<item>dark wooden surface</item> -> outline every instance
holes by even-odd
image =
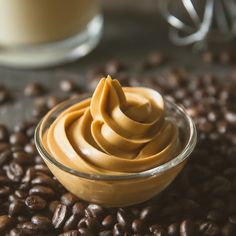
[[[146,56],[152,51],[163,51],[167,56],[168,60],[167,64],[160,69],[152,71],[152,75],[158,77],[162,71],[174,66],[182,67],[190,72],[200,74],[204,71],[209,71],[209,73],[213,73],[226,78],[233,66],[215,64],[209,65],[202,62],[198,54],[193,52],[191,47],[176,47],[169,42],[167,34],[167,26],[164,21],[157,12],[157,8],[147,7],[142,11],[142,7],[131,9],[130,6],[126,8],[121,3],[121,6],[105,6],[104,14],[105,20],[105,25],[104,34],[100,44],[93,52],[84,58],[70,64],[47,69],[33,70],[20,70],[0,67],[0,83],[4,84],[14,92],[15,102],[0,107],[0,122],[7,123],[11,125],[29,116],[31,108],[31,101],[23,96],[23,89],[28,82],[35,81],[40,81],[53,91],[58,89],[59,80],[66,79],[76,80],[82,86],[88,82],[87,77],[87,73],[90,69],[103,64],[112,59],[117,59],[129,64],[134,67],[143,61]],[[140,76],[138,70],[129,72]],[[147,1],[151,4],[152,1]]]

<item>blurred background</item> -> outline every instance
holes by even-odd
[[[23,91],[27,84],[35,82],[41,83],[52,93],[60,93],[58,90],[61,81],[66,79],[76,81],[79,87],[90,87],[92,77],[98,77],[116,71],[120,63],[126,65],[128,69],[124,72],[120,73],[114,73],[118,79],[127,76],[136,78],[149,77],[157,79],[163,76],[171,68],[180,68],[193,74],[210,73],[215,74],[220,77],[227,77],[234,72],[235,64],[234,56],[235,41],[234,39],[224,42],[211,42],[206,44],[205,51],[196,50],[193,45],[177,46],[170,41],[169,36],[169,25],[160,12],[159,5],[161,1],[151,0],[145,0],[113,1],[103,0],[101,3],[102,14],[104,18],[104,28],[101,39],[96,48],[90,53],[84,57],[71,63],[66,63],[51,67],[45,67],[38,69],[27,68],[27,65],[20,69],[15,66],[0,66],[0,81],[4,86],[9,87],[14,91],[14,96],[17,102],[8,106],[9,103],[2,102],[0,113],[0,122],[14,123],[16,120],[28,117],[31,113],[30,109],[32,102],[19,91]],[[161,66],[157,65],[154,69],[147,71],[143,70],[148,61],[153,60],[156,64],[161,59]],[[179,8],[178,14],[185,16],[183,4],[176,4],[175,10]],[[104,71],[104,67],[110,69]],[[34,59],[29,57],[32,62]],[[26,57],[22,57],[21,61]],[[164,63],[162,63],[164,57]]]

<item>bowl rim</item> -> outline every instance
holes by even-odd
[[[176,110],[181,113],[188,125],[189,130],[189,134],[185,145],[182,150],[177,156],[165,163],[147,170],[133,173],[129,173],[122,175],[108,175],[92,174],[72,169],[68,167],[61,163],[51,156],[45,148],[41,141],[41,136],[43,121],[48,120],[53,113],[63,106],[64,108],[61,112],[69,105],[73,105],[76,101],[78,102],[90,97],[91,94],[85,94],[74,98],[72,98],[60,103],[47,113],[40,121],[36,127],[34,137],[36,147],[38,151],[42,158],[64,171],[75,176],[91,180],[113,180],[111,181],[120,180],[137,179],[150,177],[158,174],[168,170],[178,165],[186,160],[190,155],[194,149],[196,145],[197,141],[197,132],[196,127],[191,117],[187,113],[185,109],[182,105],[178,105],[166,97],[163,97],[165,105],[167,103]]]

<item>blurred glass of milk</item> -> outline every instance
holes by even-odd
[[[70,61],[83,56],[90,52],[96,46],[100,39],[103,26],[103,17],[102,19],[100,4],[98,0],[0,0],[0,64],[10,66],[29,68],[40,67],[46,67]]]

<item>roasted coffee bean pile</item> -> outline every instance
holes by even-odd
[[[215,63],[228,64],[232,64],[236,62],[236,53],[231,51],[232,50],[224,50],[217,53],[216,53],[212,51],[206,51],[202,53],[202,60],[207,63]]]
[[[63,236],[92,235],[105,236],[118,235],[193,236],[236,236],[236,230],[236,104],[236,82],[232,80],[222,81],[210,75],[205,75],[194,77],[179,69],[170,70],[162,79],[148,78],[144,76],[140,78],[129,77],[125,72],[125,68],[121,63],[112,61],[96,72],[114,74],[125,85],[140,85],[149,86],[160,91],[177,102],[183,104],[194,119],[198,129],[198,144],[189,162],[180,175],[161,195],[147,202],[130,207],[106,209],[99,205],[85,202],[65,190],[50,172],[43,162],[36,150],[33,138],[35,126],[39,120],[47,111],[62,100],[52,95],[38,99],[32,112],[32,119],[15,125],[12,131],[5,126],[0,124],[0,235],[18,236],[31,235],[59,235]],[[59,87],[69,97],[77,92],[75,82],[67,81],[62,81]],[[163,58],[159,53],[151,57],[145,65],[158,66],[163,62]],[[30,85],[24,92],[29,96],[35,96],[39,94],[41,86]],[[98,76],[94,75],[92,80],[89,80],[87,90],[91,89],[96,85]]]

